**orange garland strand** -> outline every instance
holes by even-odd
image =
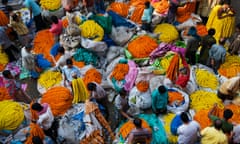
[[[205,25],[201,24],[199,24],[196,26],[197,34],[202,37],[208,35],[208,31]]]
[[[9,19],[6,15],[1,9],[0,11],[0,26],[4,26],[8,25],[9,21]]]
[[[92,68],[88,70],[83,78],[83,80],[85,84],[86,85],[91,82],[95,82],[99,84],[100,84],[102,80],[102,76],[101,73],[94,68]]]
[[[110,6],[108,10],[111,10],[117,13],[118,14],[123,17],[127,17],[128,13],[129,6],[127,4],[119,2],[113,2]]]
[[[33,121],[37,121],[39,117],[38,116],[37,112],[31,108],[34,102],[32,102],[31,101],[30,106],[31,120]]]
[[[69,24],[67,17],[66,19],[65,17],[62,21],[62,24],[64,28],[68,28],[67,27]]]
[[[138,82],[136,86],[139,91],[142,92],[146,92],[149,88],[149,83],[146,81],[141,81],[139,82]]]
[[[36,54],[43,54],[46,59],[51,62],[53,62],[52,57],[50,55],[50,51],[55,42],[54,41],[54,37],[52,33],[47,29],[46,30],[42,30],[37,33],[34,39],[34,49],[33,49]]]
[[[12,99],[9,94],[7,89],[4,87],[0,87],[0,101],[7,100],[11,100]]]
[[[68,88],[62,87],[53,87],[45,93],[43,95],[41,101],[41,103],[48,103],[50,105],[52,112],[54,116],[57,116],[65,114],[65,113],[72,105],[73,96],[71,94],[70,90]]]
[[[118,63],[114,68],[110,77],[111,79],[114,78],[118,81],[120,81],[124,79],[126,74],[128,74],[129,68],[128,64],[126,64]]]
[[[169,100],[168,99],[169,102],[168,103],[172,104],[173,102],[178,101],[178,103],[182,103],[184,99],[184,98],[181,93],[177,92],[168,92]]]
[[[148,36],[144,35],[145,36],[140,36],[137,38],[131,41],[128,45],[128,50],[132,55],[135,58],[144,58],[149,57],[150,53],[158,47],[157,41],[152,38]]]
[[[167,70],[166,77],[170,79],[170,80],[174,82],[176,79],[178,75],[179,69],[179,55],[177,54],[175,54],[170,63],[171,63]]]
[[[35,123],[31,123],[30,126],[30,135],[27,139],[25,143],[26,144],[32,144],[32,138],[35,136],[39,136],[41,140],[45,140],[44,139],[45,136],[43,130],[36,124]]]

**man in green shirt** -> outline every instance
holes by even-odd
[[[218,117],[213,115],[212,113],[216,110],[217,104],[214,104],[214,106],[211,111],[210,111],[208,115],[209,119],[211,119],[211,121],[215,121],[216,119],[220,119],[222,122],[222,131],[226,134],[230,135],[233,129],[233,124],[228,121],[228,120],[232,118],[233,114],[232,110],[228,109],[225,109],[223,113],[223,117],[222,119]]]

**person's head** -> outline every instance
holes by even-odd
[[[222,127],[222,121],[220,119],[216,119],[214,122],[214,127],[218,130],[220,130]]]
[[[87,84],[87,89],[90,91],[96,91],[96,87],[97,87],[95,83],[90,82],[90,83]]]
[[[223,0],[223,4],[230,5],[231,5],[231,0]]]
[[[68,67],[68,68],[72,68],[73,64],[73,63],[72,59],[68,59],[67,58],[66,63]]]
[[[142,120],[138,118],[135,118],[133,121],[134,124],[136,128],[142,128]]]
[[[166,92],[167,90],[165,86],[162,85],[158,87],[159,94],[160,92],[161,94]]]
[[[220,38],[219,40],[219,44],[222,45],[224,45],[226,40],[225,38]]]
[[[15,12],[12,16],[13,21],[17,21],[18,23],[19,19],[19,18],[17,14]]]
[[[13,75],[12,75],[10,70],[4,70],[2,73],[3,77],[5,78],[12,79],[13,77]]]
[[[35,144],[43,144],[43,143],[40,137],[38,136],[33,136],[32,139],[32,143]]]
[[[150,6],[150,2],[148,1],[146,2],[145,3],[145,8],[147,8],[147,10]]]
[[[186,112],[182,112],[180,116],[181,119],[183,123],[188,123],[190,121],[187,113]]]
[[[124,89],[122,89],[119,93],[119,94],[121,97],[125,97],[127,94],[126,90]]]
[[[8,0],[2,0],[2,4],[5,5],[9,4],[8,3]]]
[[[210,28],[208,31],[208,35],[212,36],[215,35],[215,31],[216,32],[214,28]]]
[[[59,47],[58,49],[58,53],[63,54],[65,53],[65,49],[63,47]]]
[[[13,8],[10,6],[6,6],[6,9],[9,13],[13,12]]]
[[[58,24],[58,17],[56,16],[51,16],[51,20],[54,24]]]
[[[226,109],[225,111],[224,109],[223,116],[225,119],[226,120],[230,120],[228,119],[232,118],[233,114],[232,110],[228,109]]]
[[[33,103],[35,104],[32,104],[31,108],[34,110],[39,112],[43,110],[43,106],[42,105],[38,103]]]
[[[27,44],[25,47],[26,51],[29,51],[27,52],[31,51],[33,46],[31,44]]]

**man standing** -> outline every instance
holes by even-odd
[[[178,144],[194,144],[196,143],[198,139],[198,135],[200,132],[200,126],[198,122],[197,124],[197,122],[193,120],[194,121],[190,121],[188,116],[186,112],[182,112],[180,116],[181,119],[183,123],[177,130],[178,138]]]
[[[209,51],[209,56],[208,65],[213,68],[214,72],[217,73],[217,71],[221,64],[224,63],[226,54],[226,49],[224,48],[225,40],[226,39],[222,38],[219,40],[219,44],[214,44]]]
[[[33,17],[36,27],[36,31],[38,31],[42,30],[46,28],[46,24],[44,22],[42,18],[41,11],[42,11],[40,7],[37,3],[36,1],[32,0],[25,0],[23,4],[30,10],[30,15],[31,19]]]

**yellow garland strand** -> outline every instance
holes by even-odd
[[[161,35],[159,35],[159,39],[162,43],[163,42],[169,43],[174,41],[178,39],[179,35],[177,30],[173,25],[165,23],[161,24],[157,25],[158,26],[154,29],[154,33],[159,34]]]
[[[5,100],[0,102],[0,130],[14,130],[19,127],[22,122],[23,122],[24,118],[24,114],[22,106],[18,103],[16,102]]]
[[[200,90],[198,91],[196,91],[190,95],[191,102],[190,107],[195,110],[198,111],[204,109],[211,109],[213,107],[214,103],[217,103],[219,108],[223,108],[224,106],[221,100],[217,97],[216,93]]]
[[[5,52],[1,53],[3,52],[0,52],[0,64],[4,64],[4,65],[8,63],[9,62],[7,54]]]
[[[50,71],[47,71],[40,75],[40,78],[38,79],[38,83],[42,86],[47,89],[53,87],[55,85],[60,84],[60,83],[62,80],[62,76],[60,72],[55,72],[48,70]]]
[[[102,40],[104,35],[104,31],[103,28],[94,21],[92,20],[88,20],[86,21],[81,25],[79,27],[81,30],[81,34],[83,37],[91,39],[95,41],[100,41]]]
[[[74,95],[73,102],[71,102],[75,104],[79,102],[84,102],[88,97],[88,92],[82,79],[83,78],[77,78],[79,79],[75,79],[72,81],[73,93]]]
[[[166,114],[168,115],[164,115],[163,119],[164,125],[163,123],[164,127],[164,128],[166,132],[169,142],[170,143],[177,143],[177,138],[179,137],[172,135],[171,130],[171,123],[173,119],[175,116],[175,114],[171,113]]]
[[[199,86],[206,88],[211,88],[212,90],[216,90],[219,84],[217,77],[212,73],[204,69],[201,69],[197,68],[195,74],[196,72],[196,81]]]
[[[51,10],[51,11],[59,9],[61,6],[61,0],[41,0],[40,3],[40,4],[42,8],[47,10]]]

